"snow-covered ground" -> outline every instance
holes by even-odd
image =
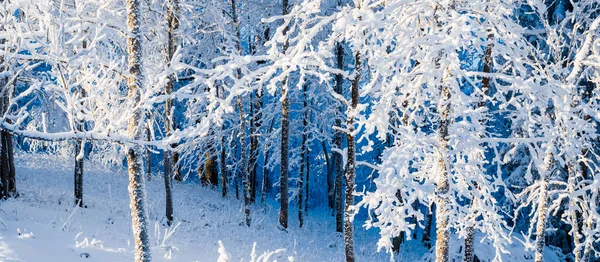
[[[4,225],[0,225],[0,261],[133,261],[132,238],[127,188],[127,177],[124,170],[109,170],[92,166],[87,161],[84,182],[84,202],[87,208],[74,208],[72,195],[73,175],[71,162],[44,155],[20,156],[16,159],[19,198],[0,203],[0,217]],[[231,261],[251,261],[254,243],[256,248],[254,253],[258,256],[266,252],[276,252],[267,261],[343,261],[344,256],[342,236],[335,232],[335,221],[328,210],[310,210],[303,228],[298,230],[295,210],[291,209],[289,230],[285,232],[278,229],[278,207],[255,205],[252,210],[252,227],[245,227],[241,201],[232,198],[222,199],[219,191],[194,184],[174,184],[174,201],[177,227],[172,233],[159,223],[164,213],[164,183],[157,177],[147,183],[148,211],[151,221],[150,227],[153,261],[218,261],[220,240]],[[355,235],[357,261],[390,261],[390,256],[384,252],[376,252],[377,232],[357,226]],[[415,240],[404,245],[396,261],[413,261],[422,260],[426,249]],[[527,261],[528,254],[521,252],[522,246],[516,244],[514,253],[504,261]],[[480,244],[476,248],[478,256],[487,258],[494,252]],[[548,252],[547,262],[560,261],[552,252]]]

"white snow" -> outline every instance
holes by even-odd
[[[47,155],[16,156],[18,198],[5,201],[0,204],[0,217],[7,226],[0,225],[0,261],[133,261],[133,249],[126,170],[104,169],[85,161],[84,186],[84,203],[88,208],[74,208],[72,195],[73,179],[73,167],[71,161]],[[156,176],[147,183],[148,211],[150,223],[153,261],[251,261],[252,257],[257,257],[256,261],[342,261],[344,257],[343,240],[341,235],[335,232],[335,221],[328,210],[309,210],[303,229],[298,229],[294,208],[290,209],[290,226],[287,233],[277,230],[278,207],[267,205],[266,209],[257,204],[252,206],[253,225],[249,228],[244,225],[243,202],[232,197],[221,199],[219,191],[193,184],[174,183],[174,207],[177,227],[174,232],[166,232],[167,228],[160,223],[164,213],[164,186],[162,178]],[[376,252],[377,232],[364,230],[357,225],[357,258],[361,261],[389,261],[389,254]],[[223,244],[223,250],[218,246],[221,240]],[[257,248],[253,253],[254,242]]]

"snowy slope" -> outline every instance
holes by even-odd
[[[129,261],[133,259],[126,173],[122,170],[111,170],[91,166],[87,161],[84,182],[84,202],[87,208],[73,208],[72,197],[73,176],[71,162],[44,155],[26,156],[16,158],[19,198],[0,203],[0,217],[6,226],[0,225],[0,261]],[[234,198],[222,199],[218,191],[195,184],[174,184],[174,203],[178,226],[172,236],[160,222],[163,216],[164,196],[164,185],[159,177],[155,177],[147,183],[148,211],[151,221],[151,241],[154,261],[217,261],[219,257],[219,240],[223,243],[226,252],[230,257],[230,261],[251,261],[252,247],[256,241],[256,255],[276,251],[268,261],[343,261],[344,256],[342,236],[335,232],[335,223],[328,210],[310,210],[303,230],[297,227],[295,208],[291,209],[290,228],[287,233],[277,229],[278,210],[276,206],[261,207],[259,203],[252,208],[252,225],[249,229],[243,224],[242,203]],[[375,230],[366,231],[358,225],[355,236],[358,261],[390,261],[390,256],[384,252],[376,252],[377,234]],[[405,244],[400,255],[396,256],[396,261],[417,261],[429,258],[421,256],[428,251],[415,240]],[[527,261],[528,254],[521,251],[522,245],[515,245],[513,254],[504,261]],[[480,257],[492,256],[494,250],[479,242],[475,249]],[[552,252],[547,252],[550,256],[548,262],[561,261]],[[459,242],[455,240],[454,249],[460,248]]]
[[[82,252],[90,255],[86,261],[132,261],[133,255],[126,173],[122,170],[104,170],[99,167],[93,167],[87,162],[84,177],[84,202],[87,207],[75,209],[72,204],[73,171],[71,162],[42,155],[37,155],[30,158],[21,156],[16,158],[19,198],[0,203],[0,217],[8,227],[0,226],[0,261],[82,261]],[[252,227],[248,228],[243,224],[242,202],[234,198],[222,199],[218,191],[195,184],[174,184],[174,195],[175,214],[179,225],[171,237],[165,241],[165,227],[159,223],[164,213],[164,185],[159,177],[147,183],[148,213],[151,219],[151,238],[154,261],[218,261],[218,241],[221,240],[232,261],[250,261],[254,241],[258,257],[265,252],[285,249],[271,258],[286,262],[290,256],[296,261],[341,261],[344,256],[342,236],[336,234],[334,221],[325,210],[321,212],[310,210],[304,229],[298,229],[296,221],[291,221],[290,228],[287,233],[277,230],[278,209],[274,207],[263,208],[258,204],[253,207]],[[357,254],[360,261],[389,261],[389,255],[375,252],[377,236],[375,231],[366,232],[358,228],[357,237]],[[18,235],[17,230],[34,236]],[[290,220],[294,219],[296,213],[291,213]]]

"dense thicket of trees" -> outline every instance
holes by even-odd
[[[201,181],[204,186],[220,187],[223,197],[242,195],[247,226],[252,224],[251,206],[279,202],[281,229],[303,224],[312,206],[328,206],[337,223],[334,230],[344,234],[346,261],[354,261],[354,216],[362,212],[367,227],[380,231],[379,248],[396,252],[405,239],[420,239],[440,262],[459,257],[465,261],[475,261],[474,235],[484,236],[495,249],[498,261],[517,237],[535,252],[535,261],[542,261],[546,245],[558,246],[574,262],[598,260],[600,228],[598,159],[600,103],[600,3],[592,0],[480,0],[416,1],[394,0],[302,0],[290,1],[242,0],[220,1],[184,0],[74,0],[56,1],[4,0],[0,5],[0,129],[0,198],[17,197],[13,145],[17,140],[21,148],[74,156],[74,198],[77,205],[84,206],[84,159],[120,166],[126,158],[137,261],[150,261],[143,181],[161,173],[167,194],[165,221],[169,227],[178,216],[172,205],[172,181]],[[464,240],[460,253],[452,253],[451,240],[454,235]],[[567,240],[552,237],[558,230],[571,237]]]

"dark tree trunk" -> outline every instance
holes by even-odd
[[[8,158],[8,154],[6,154],[7,145],[6,138],[4,134],[6,131],[2,130],[0,133],[0,142],[1,146],[0,151],[0,177],[2,184],[1,195],[2,193],[2,199],[6,199],[10,197],[9,189],[10,181],[9,169]]]
[[[355,175],[356,177],[356,158],[354,128],[354,113],[348,114],[346,126],[348,130],[347,137],[348,148],[347,153],[348,164],[347,162],[346,184],[344,216],[344,236],[345,244],[346,262],[355,262],[353,227],[354,207]],[[351,92],[352,100],[350,110],[356,110],[358,105],[359,95],[359,91],[358,91],[362,70],[361,54],[358,51],[355,56],[355,63],[356,61],[355,72],[356,76],[352,81],[352,87]]]
[[[221,138],[221,149],[220,162],[221,176],[222,196],[224,199],[227,195],[228,191],[228,178],[226,162],[225,140],[225,139],[226,138],[222,137]]]
[[[282,108],[281,131],[281,144],[280,167],[280,214],[279,219],[280,225],[283,229],[287,229],[288,225],[288,173],[289,164],[288,160],[289,154],[288,149],[289,151],[289,89],[287,86],[287,79],[282,80],[282,98],[281,102]],[[288,0],[282,0],[282,15],[288,15]],[[285,53],[288,47],[288,41],[285,41],[283,48],[283,52]],[[286,36],[290,27],[286,27],[283,32]]]
[[[342,187],[343,175],[344,171],[343,164],[343,160],[342,156],[338,153],[334,153],[333,155],[335,174],[334,193],[335,205],[336,227],[336,232],[343,232],[343,215],[342,211],[343,207],[343,202],[342,198],[343,194]],[[337,63],[338,69],[343,70],[343,61],[344,51],[343,47],[341,43],[337,43],[336,48]],[[336,74],[336,94],[343,95],[342,89],[343,79],[342,74]],[[334,143],[337,148],[341,150],[343,136],[340,132],[336,131],[334,139]],[[341,120],[336,118],[335,125],[341,128]],[[338,111],[342,112],[344,107],[340,106]]]
[[[145,150],[146,160],[146,176],[148,181],[151,181],[152,177],[152,166],[151,151],[149,146],[147,146]],[[151,125],[149,124],[147,125],[146,134],[146,141],[150,142],[152,139]],[[150,119],[150,113],[148,113],[146,118]]]
[[[431,231],[433,218],[434,210],[434,208],[431,208],[430,212],[426,215],[424,224],[425,226],[423,232],[422,238],[422,242],[428,249],[432,247]]]
[[[249,193],[250,185],[246,151],[246,132],[244,112],[243,104],[241,96],[237,96],[237,105],[239,110],[240,122],[240,136],[239,136],[241,151],[241,163],[242,181],[244,200],[244,208],[246,221],[246,225],[250,226],[251,222],[250,209],[250,191]],[[239,54],[243,53],[242,52],[241,45],[241,35],[239,26],[239,22],[236,10],[237,10],[236,2],[235,0],[231,0],[232,15],[233,23],[235,27],[236,33],[236,48]],[[237,68],[237,78],[240,79],[241,77],[241,70]],[[237,187],[237,182],[236,184],[236,189]],[[236,195],[237,193],[237,188],[236,190]]]
[[[306,110],[308,110],[306,97],[307,85],[304,85],[303,90],[304,94],[304,98],[303,105],[304,106],[303,119],[302,139],[301,146],[301,157],[302,157],[299,175],[298,186],[299,193],[298,198],[298,209],[299,227],[302,228],[304,221],[303,213],[304,195],[304,188],[303,188],[305,181],[305,167],[308,163],[307,162],[307,150],[306,146],[307,140],[307,118],[306,120],[307,115]]]
[[[178,155],[177,151],[171,150],[165,150],[164,153],[164,175],[163,175],[165,187],[165,214],[167,221],[167,225],[171,227],[173,220],[172,186],[172,179],[174,178],[179,181],[183,180],[179,171]],[[170,66],[172,59],[177,48],[177,42],[176,31],[179,25],[178,14],[178,0],[168,0],[167,3],[167,17],[166,17],[168,26],[167,45],[166,50],[167,54],[166,59],[166,63]],[[165,135],[170,136],[175,128],[173,110],[173,101],[170,97],[165,100]],[[175,79],[173,75],[169,75],[164,90],[165,95],[169,96],[173,92]],[[171,147],[176,148],[177,144],[172,144]]]
[[[82,140],[77,140],[75,146],[75,157],[74,180],[74,190],[75,204],[79,206],[79,207],[83,207],[83,181],[84,161],[84,157],[85,151],[84,146]]]
[[[307,150],[305,159],[304,161],[306,165],[306,181],[305,186],[306,190],[305,197],[305,202],[304,206],[305,210],[305,214],[307,217],[308,213],[308,205],[309,199],[310,171],[310,160],[309,162],[310,155],[310,151]]]

